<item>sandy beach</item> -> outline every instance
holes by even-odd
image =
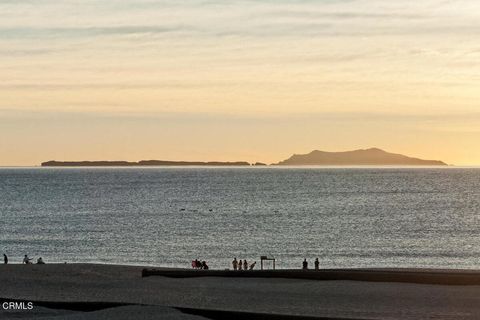
[[[0,310],[0,318],[5,319],[120,319],[206,319],[236,318],[251,319],[287,319],[295,316],[299,319],[317,318],[324,319],[480,319],[480,285],[446,285],[397,282],[381,282],[342,280],[321,280],[250,277],[211,276],[174,278],[162,276],[142,277],[143,267],[87,264],[50,264],[44,265],[0,265],[0,299],[2,303],[14,301],[33,302],[33,310]],[[461,273],[461,271],[438,271],[447,274]],[[382,270],[367,270],[373,276]],[[187,271],[183,270],[160,269],[166,271]]]

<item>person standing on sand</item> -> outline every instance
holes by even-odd
[[[238,266],[238,262],[236,258],[236,256],[232,262],[232,264],[234,271],[236,271]]]
[[[248,264],[246,259],[245,258],[243,266],[245,267],[242,269],[247,270],[248,270]]]
[[[304,270],[308,270],[308,263],[306,259],[307,258],[305,258],[302,264],[302,269]]]
[[[318,271],[319,269],[319,260],[320,259],[316,258],[314,263],[315,269],[316,270]]]
[[[4,258],[4,264],[8,264],[8,258],[6,254],[3,254]]]
[[[238,266],[238,270],[241,271],[243,266],[243,264],[242,260],[239,260]]]

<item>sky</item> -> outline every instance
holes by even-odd
[[[480,2],[476,0],[223,0],[0,0],[0,166],[35,165],[48,160],[138,160],[142,159],[244,161],[273,163],[287,158],[294,153],[307,153],[313,150],[338,151],[374,147],[427,159],[438,159],[455,165],[480,165]]]

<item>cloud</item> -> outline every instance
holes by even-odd
[[[248,0],[218,1],[190,0],[186,1],[120,0],[105,1],[97,0],[69,1],[36,0],[32,1],[0,1],[0,91],[79,90],[150,89],[149,95],[157,88],[177,90],[179,96],[170,100],[185,100],[184,106],[202,102],[192,91],[203,91],[208,98],[218,91],[238,91],[240,97],[252,97],[251,105],[263,105],[268,92],[271,102],[277,96],[302,96],[313,104],[329,95],[327,91],[336,92],[339,101],[348,99],[353,87],[357,95],[353,99],[376,95],[378,90],[396,98],[402,91],[403,97],[447,94],[461,104],[473,94],[467,92],[477,84],[479,49],[475,36],[480,32],[480,2],[464,0],[445,1],[431,0],[404,1],[364,0],[346,1],[306,0]],[[202,108],[208,109],[211,99]],[[445,89],[458,90],[449,94]],[[124,99],[127,95],[119,95],[118,99]],[[257,91],[266,93],[263,98]]]
[[[233,36],[254,37],[288,37],[293,35],[297,37],[322,36],[361,36],[454,33],[475,33],[479,31],[479,25],[474,23],[478,17],[474,10],[480,8],[480,4],[473,4],[467,1],[443,1],[421,0],[413,2],[390,2],[375,0],[337,1],[202,1],[198,0],[182,1],[97,1],[85,0],[80,3],[73,1],[8,1],[0,2],[0,12],[4,11],[0,24],[2,38],[35,37],[80,37],[104,35],[154,34],[176,31],[185,31],[201,37]],[[471,10],[458,12],[455,7],[467,7]]]
[[[221,112],[185,112],[165,111],[160,113],[156,112],[138,111],[90,111],[86,110],[82,111],[48,110],[26,109],[21,110],[12,107],[8,108],[0,108],[0,118],[49,119],[74,119],[78,118],[87,119],[95,118],[99,119],[122,120],[120,119],[147,120],[181,121],[182,119],[186,121],[220,121],[254,123],[295,123],[342,122],[380,122],[393,123],[397,122],[410,123],[449,123],[453,122],[458,123],[480,123],[480,111],[469,112],[411,113],[391,112],[335,112],[331,111],[323,112],[293,112],[286,114],[244,114]]]
[[[170,27],[154,26],[116,26],[112,27],[89,27],[51,28],[36,28],[30,27],[24,28],[20,27],[12,28],[0,28],[0,39],[7,39],[36,38],[64,38],[69,39],[73,37],[94,37],[99,36],[122,35],[145,34],[160,34],[180,31],[185,29],[185,27],[174,26]]]

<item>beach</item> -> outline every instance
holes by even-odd
[[[198,277],[142,276],[143,267],[93,264],[68,264],[22,265],[0,265],[0,299],[2,303],[14,301],[33,302],[32,310],[0,310],[0,319],[104,319],[130,319],[134,318],[151,319],[219,319],[227,317],[233,319],[286,319],[294,317],[301,319],[315,318],[320,319],[480,319],[480,285],[455,285],[396,282],[343,280],[339,278],[319,280],[271,277],[243,277],[216,276],[215,272]],[[155,269],[161,271],[193,274],[198,271],[175,269]],[[365,270],[374,278],[386,270]],[[439,272],[447,276],[465,272],[444,270]],[[345,277],[359,271],[342,270]],[[428,270],[406,270],[412,273],[433,272]],[[476,278],[478,274],[470,270],[471,277]],[[283,274],[288,274],[289,270],[283,270]]]

